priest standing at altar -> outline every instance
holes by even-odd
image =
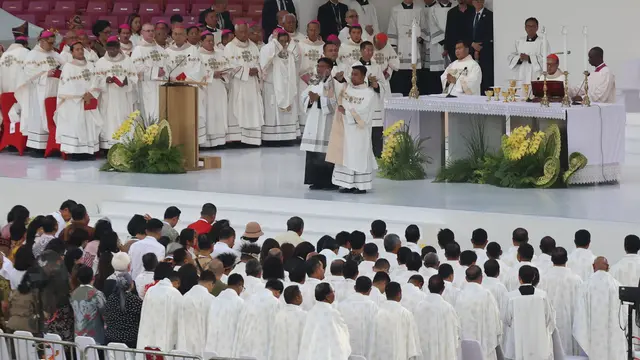
[[[166,51],[154,42],[154,26],[147,23],[142,26],[141,34],[143,38],[134,49],[131,58],[138,74],[139,85],[138,89],[139,99],[142,115],[146,118],[159,118],[159,86],[162,80],[166,79],[168,72],[166,67],[167,55]]]
[[[482,71],[477,62],[473,59],[469,53],[470,50],[469,45],[460,40],[456,45],[455,52],[457,60],[450,64],[441,76],[442,85],[445,93],[455,95],[481,95],[480,89],[482,78]]]
[[[168,57],[167,62],[171,81],[193,81],[198,82],[202,79],[201,66],[201,60],[199,54],[198,48],[187,42],[187,38],[186,31],[182,25],[176,25],[172,31],[172,35],[173,43],[167,47],[166,52]]]
[[[199,140],[199,145],[205,147],[212,147],[224,145],[226,142],[227,126],[227,112],[228,100],[226,87],[229,82],[228,72],[229,70],[229,63],[225,57],[223,51],[216,49],[214,36],[211,32],[205,31],[201,36],[200,56],[204,74],[204,81],[208,84],[199,90],[199,129],[204,129],[204,132],[198,132]]]
[[[514,50],[509,54],[508,58],[509,66],[513,73],[512,79],[518,80],[525,84],[530,84],[532,80],[536,80],[541,75],[545,68],[546,64],[543,58],[544,52],[549,53],[549,44],[542,38],[537,35],[538,28],[539,24],[537,18],[528,18],[525,22],[526,37],[516,40]]]

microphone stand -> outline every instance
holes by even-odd
[[[171,76],[173,72],[183,64],[191,55],[192,54],[189,54],[181,60],[178,64],[177,66],[172,69],[171,70],[168,75],[168,80],[166,84],[163,86],[183,86],[183,84],[174,82],[171,80]],[[169,97],[169,93],[167,90],[165,101],[165,118],[169,116],[168,109]]]
[[[456,76],[455,80],[456,80],[453,84],[449,84],[449,90],[445,98],[457,98],[457,96],[451,94],[451,93],[453,90],[459,79],[463,74],[467,73],[467,67],[466,67]]]

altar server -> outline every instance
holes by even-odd
[[[0,81],[1,85],[0,92],[0,107],[2,110],[2,115],[4,119],[9,119],[11,124],[19,124],[21,121],[19,113],[27,114],[29,109],[20,110],[20,104],[16,102],[15,91],[23,75],[24,60],[28,55],[30,51],[27,47],[28,45],[28,38],[20,35],[11,46],[4,52],[0,58]],[[19,125],[10,125],[11,128],[5,129],[2,135],[3,139],[10,134],[19,132]],[[28,95],[27,90],[22,93]],[[27,99],[22,101],[29,101]]]
[[[167,57],[167,65],[172,81],[200,81],[202,77],[201,68],[201,61],[197,47],[190,44],[187,41],[186,31],[182,25],[178,25],[173,28],[172,35],[173,43],[166,48]]]
[[[547,74],[547,80],[558,81],[565,82],[565,77],[563,71],[559,67],[559,58],[556,54],[551,54],[547,56],[546,64]],[[544,80],[544,75],[540,75],[537,80],[541,81]]]
[[[260,92],[261,83],[260,56],[260,51],[256,45],[249,41],[247,24],[240,23],[236,25],[235,37],[224,49],[224,54],[230,64],[231,72],[230,71],[231,80],[229,92],[229,101],[228,141],[240,141],[247,144],[260,145],[262,137],[262,127],[264,123],[264,109],[262,96]]]
[[[310,78],[315,74],[317,62],[322,56],[324,43],[320,37],[320,25],[318,21],[314,20],[307,24],[307,37],[298,42],[298,47],[300,51],[299,78],[298,88],[303,96],[302,92],[309,84]],[[302,131],[306,122],[306,115],[304,111],[299,111],[299,119]]]
[[[240,296],[244,288],[244,281],[241,275],[237,274],[230,274],[227,280],[227,288],[220,293],[211,304],[208,314],[207,329],[207,339],[205,349],[208,351],[215,351],[219,356],[228,357],[233,357],[233,348],[237,330],[239,316],[244,307],[244,301]]]
[[[538,27],[538,20],[535,18],[528,18],[525,22],[526,37],[516,40],[514,50],[508,56],[509,67],[513,73],[512,78],[526,84],[530,84],[532,80],[536,79],[541,75],[545,65],[543,57],[543,53],[549,53],[549,44],[542,38],[537,35]]]
[[[130,26],[126,24],[119,25],[118,34],[119,39],[121,52],[130,57],[133,51],[134,45],[131,39],[132,34]]]
[[[213,272],[206,270],[201,272],[197,285],[194,285],[189,291],[184,294],[181,302],[178,306],[178,324],[177,329],[178,336],[176,348],[200,356],[204,356],[205,348],[207,344],[207,329],[209,313],[215,298],[210,292],[213,289],[216,278]]]
[[[134,49],[131,58],[138,74],[138,80],[139,84],[138,91],[140,106],[143,117],[148,118],[159,118],[159,87],[161,80],[165,80],[167,75],[167,54],[165,50],[154,42],[154,26],[148,23],[143,25],[141,31],[142,39]]]
[[[304,129],[300,149],[306,152],[304,184],[309,185],[311,190],[322,189],[335,189],[331,181],[334,165],[325,161],[326,154],[336,105],[336,101],[334,85],[331,75],[333,64],[329,58],[321,58],[317,62],[316,76],[310,79],[309,85],[302,92],[301,96],[302,104],[301,110],[306,116]]]
[[[204,81],[207,85],[199,89],[199,107],[198,111],[199,121],[199,145],[205,147],[214,147],[226,144],[226,140],[228,125],[228,99],[226,87],[229,82],[229,77],[228,73],[230,69],[229,63],[222,51],[216,49],[214,37],[212,33],[206,31],[202,33],[201,44],[199,51],[204,74]]]
[[[306,321],[307,313],[301,309],[302,295],[297,285],[291,285],[286,288],[283,293],[283,297],[285,303],[276,314],[274,322],[270,325],[272,328],[272,337],[269,345],[268,360],[297,360],[299,355],[300,349],[302,345],[301,340],[303,331]]]
[[[576,231],[574,237],[574,244],[576,245],[576,249],[569,254],[567,266],[573,270],[573,272],[580,276],[583,281],[586,281],[593,273],[593,262],[596,257],[590,249],[591,235],[588,230],[583,229]]]
[[[478,64],[469,54],[469,45],[464,42],[460,41],[456,43],[456,56],[457,60],[450,64],[444,72],[441,77],[442,84],[444,93],[455,95],[481,95],[482,70]]]
[[[56,109],[58,87],[60,74],[59,69],[65,62],[59,54],[53,48],[55,36],[52,32],[46,30],[40,33],[37,45],[27,55],[24,60],[24,69],[19,74],[15,91],[15,96],[22,109],[21,118],[21,133],[28,137],[27,147],[35,150],[34,155],[42,156],[46,147],[49,133],[48,123],[53,123],[53,116]]]
[[[343,43],[347,41],[350,37],[350,31],[351,27],[355,25],[359,25],[359,14],[353,9],[349,9],[346,14],[346,20],[347,26],[340,31],[338,35],[339,40]],[[371,35],[366,32],[363,27],[361,35],[362,40],[371,40]]]
[[[589,92],[590,101],[604,103],[615,103],[616,99],[616,93],[615,76],[610,69],[605,63],[603,59],[604,53],[603,49],[599,47],[594,47],[589,51],[588,56],[589,64],[595,68],[595,71],[591,73],[588,78]],[[585,94],[583,85],[570,89],[570,94],[575,101],[582,101]]]
[[[73,57],[72,61],[62,66],[58,94],[57,108],[54,117],[57,126],[56,137],[56,142],[60,144],[61,152],[72,155],[77,160],[93,158],[95,152],[99,151],[99,136],[103,121],[98,106],[98,98],[100,94],[100,88],[95,72],[95,66],[84,59],[84,50],[82,44],[78,42],[70,45]]]
[[[363,41],[361,36],[362,34],[362,27],[358,24],[354,24],[349,27],[349,33],[350,37],[346,41],[342,42],[339,51],[338,63],[340,64],[342,70],[345,71],[349,69],[360,57],[360,46]]]
[[[378,307],[369,296],[372,286],[371,280],[368,277],[362,276],[355,281],[355,293],[353,293],[340,302],[337,307],[346,323],[349,330],[352,355],[356,355],[365,356],[369,348],[373,327],[373,323],[378,311]]]
[[[96,66],[97,81],[102,89],[99,105],[100,112],[104,121],[100,135],[100,149],[110,149],[117,141],[112,139],[113,133],[118,130],[121,125],[134,110],[134,98],[138,80],[136,70],[131,59],[122,52],[120,46],[122,45],[114,35],[107,40],[105,56],[97,61]]]
[[[140,349],[150,346],[158,347],[162,351],[170,351],[175,349],[178,337],[177,330],[178,319],[179,315],[178,310],[182,301],[182,294],[176,289],[168,278],[164,278],[151,287],[147,291],[143,303],[140,320],[140,325],[138,330],[137,347]]]
[[[438,0],[427,8],[427,22],[430,35],[430,42],[424,46],[429,48],[429,57],[427,66],[430,72],[430,76],[429,93],[442,93],[442,88],[440,82],[436,80],[432,81],[430,80],[439,78],[450,61],[445,51],[445,32],[448,12],[452,7],[451,0]]]
[[[377,166],[373,153],[371,141],[371,129],[376,89],[379,91],[379,84],[374,80],[370,88],[365,82],[367,72],[366,67],[359,65],[352,68],[351,84],[342,88],[338,100],[338,112],[334,118],[327,156],[327,160],[335,164],[332,179],[333,184],[342,187],[341,192],[361,194],[371,189],[375,171]]]
[[[400,360],[420,358],[422,354],[421,350],[419,334],[413,314],[401,305],[402,293],[401,286],[396,282],[390,282],[385,288],[385,293],[387,300],[382,302],[376,315],[373,323],[372,338],[367,359],[374,360]]]
[[[375,6],[368,0],[352,0],[350,4],[349,3],[349,8],[355,10],[358,16],[358,21],[363,27],[364,33],[369,38],[371,38],[380,31],[377,12]]]
[[[609,267],[607,259],[603,257],[597,257],[593,264],[594,273],[582,286],[577,299],[576,312],[573,327],[573,335],[580,346],[590,359],[624,359],[626,355],[626,335],[623,329],[632,324],[627,324],[627,306],[620,306],[619,295],[620,283],[614,279],[608,271]]]

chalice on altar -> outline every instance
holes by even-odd
[[[486,97],[488,98],[487,101],[488,102],[490,102],[494,94],[494,91],[490,90],[486,90],[485,93]]]
[[[512,80],[514,79],[510,80],[509,81],[509,85],[511,88],[515,88],[517,85],[517,80]]]
[[[496,97],[496,101],[499,101],[500,100],[501,88],[502,87],[494,87],[494,93]]]
[[[502,93],[501,93],[503,98],[505,99],[502,101],[506,103],[509,102],[509,91],[502,91]]]
[[[526,83],[522,85],[523,87],[524,101],[526,101],[529,97],[530,88],[530,84]]]
[[[516,87],[511,87],[508,89],[509,97],[509,101],[511,102],[515,102]]]

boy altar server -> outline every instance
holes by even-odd
[[[204,80],[208,85],[199,90],[200,105],[199,112],[199,145],[205,147],[214,147],[226,144],[227,128],[228,126],[227,113],[228,100],[226,86],[229,81],[228,75],[229,63],[222,51],[216,49],[214,36],[211,32],[205,31],[201,36],[200,56],[204,72]]]

